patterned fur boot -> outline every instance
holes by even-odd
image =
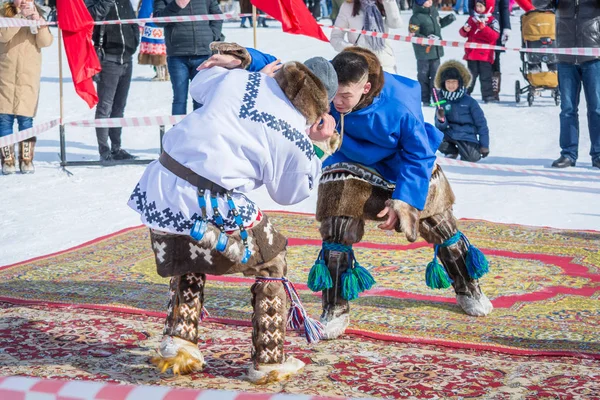
[[[36,143],[35,138],[23,141],[19,143],[19,166],[21,173],[30,174],[35,172],[35,168],[33,164],[34,153],[35,143]]]
[[[501,73],[499,72],[494,72],[492,78],[492,84],[494,96],[495,100],[499,100],[499,95],[501,88]]]
[[[293,357],[286,358],[284,352],[284,346],[287,316],[287,298],[282,281],[262,281],[258,279],[256,283],[251,287],[253,311],[252,322],[253,326],[252,341],[252,364],[247,373],[248,380],[255,384],[266,384],[287,379],[292,375],[300,371],[306,365],[301,361]]]
[[[202,370],[205,366],[204,358],[197,346],[199,334],[198,329],[204,297],[204,286],[206,278],[204,274],[190,273],[185,275],[172,277],[170,283],[170,297],[167,317],[163,332],[164,336],[157,350],[158,355],[152,358],[151,362],[157,366],[162,373],[171,368],[175,375],[186,374]]]
[[[11,145],[0,148],[0,155],[2,167],[2,173],[5,175],[13,174],[16,172],[15,159],[14,145]]]

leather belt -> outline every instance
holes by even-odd
[[[199,189],[209,190],[213,194],[225,194],[229,191],[217,184],[199,175],[190,169],[186,167],[174,159],[167,153],[163,152],[160,156],[159,161],[165,168],[178,177],[188,182]]]

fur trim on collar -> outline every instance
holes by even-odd
[[[444,89],[443,83],[441,80],[441,76],[444,71],[448,69],[453,68],[457,69],[462,79],[464,87],[469,87],[472,78],[471,74],[466,66],[461,62],[457,60],[450,60],[445,62],[439,67],[435,77],[434,83],[436,88],[440,89]]]
[[[329,105],[326,88],[320,80],[305,66],[298,62],[288,62],[276,73],[274,77],[286,96],[296,108],[306,119],[308,124],[311,125],[317,121],[321,116],[329,110]]]
[[[365,48],[353,46],[345,49],[342,51],[346,51],[361,55],[367,60],[369,67],[369,73],[368,80],[371,84],[371,90],[363,98],[359,104],[355,109],[356,110],[366,107],[371,104],[374,98],[380,94],[384,84],[384,79],[383,70],[380,62],[375,53]]]

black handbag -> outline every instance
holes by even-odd
[[[103,46],[105,30],[106,30],[106,26],[101,24],[99,32],[99,39],[97,45],[95,46],[95,50],[98,58],[100,62],[102,62],[104,58],[105,55]],[[92,77],[93,81],[97,83],[100,81],[100,73],[98,73]]]

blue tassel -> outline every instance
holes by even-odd
[[[323,259],[319,258],[310,270],[307,284],[310,290],[317,292],[325,290],[330,288],[334,285],[329,271]]]
[[[434,246],[434,257],[432,261],[427,265],[425,278],[427,286],[433,289],[445,289],[451,286],[453,281],[448,275],[445,269],[437,260],[437,256],[438,246]]]
[[[367,269],[363,267],[357,262],[355,262],[355,267],[351,270],[356,277],[358,285],[359,292],[363,292],[371,289],[376,282],[373,277]]]
[[[343,273],[341,277],[342,281],[342,289],[341,294],[343,298],[349,301],[353,300],[358,298],[359,291],[359,287],[358,280],[356,276],[353,272],[351,268],[350,268]]]
[[[469,276],[473,279],[478,279],[485,275],[485,274],[489,272],[489,264],[485,256],[478,248],[474,246],[469,244],[469,245],[466,257],[466,265]]]

